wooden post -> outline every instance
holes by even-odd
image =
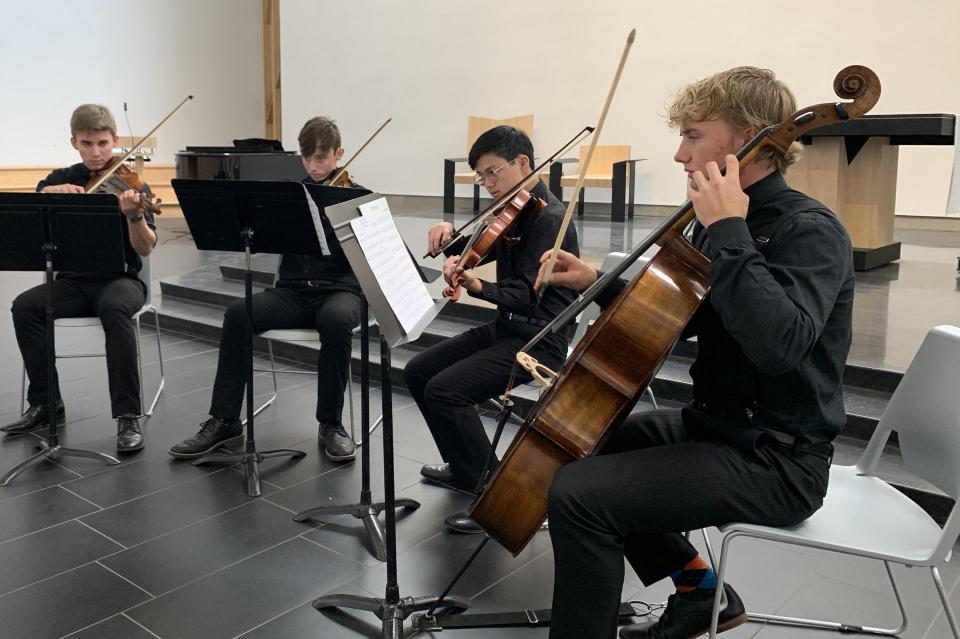
[[[281,139],[282,135],[281,116],[281,84],[279,8],[280,0],[262,0],[263,29],[264,99],[265,137],[272,139]]]

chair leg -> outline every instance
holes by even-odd
[[[21,414],[26,413],[26,378],[25,365],[22,365],[21,386]]]
[[[269,369],[271,373],[273,385],[273,395],[261,405],[254,410],[254,416],[259,414],[268,407],[274,403],[278,396],[278,387],[272,341],[268,339],[267,344],[270,364]],[[244,418],[243,422],[245,425],[246,421]]]
[[[138,388],[141,412],[141,416],[148,415],[144,410],[143,381],[144,382],[142,361],[141,342],[140,320],[139,315],[135,318],[136,342],[136,355],[138,371]]]
[[[161,394],[165,386],[165,377],[161,343],[159,321],[159,314],[157,308],[151,307],[154,314],[154,325],[156,337],[158,356],[158,361],[161,378],[156,392],[145,415],[150,416],[153,412]],[[139,342],[139,332],[138,334],[138,344]],[[142,385],[142,376],[141,383]]]
[[[768,614],[748,613],[748,620],[783,625],[831,630],[846,633],[850,633],[889,636],[898,636],[906,630],[908,621],[900,593],[895,581],[893,573],[888,562],[884,563],[901,615],[901,624],[896,628],[881,628],[838,622],[833,622],[811,619]],[[711,624],[710,638],[715,639],[716,635],[725,568],[728,555],[729,544],[733,538],[741,536],[750,537],[755,536],[737,531],[724,536],[721,548],[719,567],[717,574],[717,587]]]
[[[645,389],[644,394],[648,396],[650,402],[655,410],[659,408],[658,403],[652,390],[649,386]]]
[[[701,529],[703,537],[710,564],[712,568],[716,573],[717,570],[717,564],[711,541],[710,541],[707,528]]]
[[[943,584],[936,566],[931,566],[931,574],[939,596],[952,633],[955,639],[960,639],[960,627],[953,612]]]

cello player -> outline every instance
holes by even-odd
[[[676,588],[659,620],[622,627],[621,638],[686,639],[708,633],[716,581],[713,571],[681,533],[734,521],[780,526],[801,522],[820,507],[826,491],[833,440],[846,421],[840,382],[851,340],[854,281],[851,243],[841,223],[824,205],[787,187],[783,173],[798,157],[794,147],[784,156],[767,155],[740,169],[734,154],[763,127],[778,123],[796,109],[793,94],[769,70],[738,66],[681,88],[668,109],[669,124],[679,130],[682,140],[674,157],[688,175],[688,195],[696,210],[693,244],[710,259],[711,292],[688,326],[685,336],[698,335],[698,354],[691,368],[694,401],[682,409],[667,409],[631,415],[610,437],[598,455],[577,461],[559,471],[549,492],[548,513],[556,563],[551,638],[614,636],[625,556],[646,586],[670,576]],[[596,280],[597,272],[574,256],[560,252],[552,283],[582,290]],[[744,605],[729,583],[725,585],[718,630],[726,630],[746,622]],[[599,296],[601,306],[613,299],[618,289]]]

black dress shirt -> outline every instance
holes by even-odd
[[[322,209],[320,217],[330,255],[307,255],[285,254],[281,257],[277,286],[288,288],[304,288],[318,285],[323,288],[333,287],[338,288],[342,287],[360,292],[359,284],[345,255],[331,223]],[[326,184],[326,182],[318,182],[308,177],[300,181],[306,184]],[[365,188],[354,184],[355,189]]]
[[[85,187],[91,178],[91,171],[82,163],[78,163],[69,167],[55,170],[38,183],[36,190],[40,192],[44,187],[57,185],[70,184]],[[142,260],[129,242],[128,231],[125,224],[124,229],[125,244],[124,249],[124,257],[127,268],[127,273],[132,274],[139,273],[142,267]],[[156,229],[153,213],[145,208],[143,214],[146,223],[152,230]],[[148,196],[152,193],[145,183],[140,192]],[[117,209],[119,214],[124,214]]]
[[[741,417],[704,420],[707,426],[722,430],[723,435],[751,447],[763,433],[754,424],[788,433],[813,444],[828,442],[838,434],[846,420],[842,394],[842,376],[851,341],[854,282],[852,246],[846,231],[834,214],[817,201],[788,187],[782,175],[776,172],[745,189],[750,199],[747,218],[725,218],[705,228],[696,222],[692,242],[710,259],[710,292],[688,326],[684,336],[698,335],[698,354],[691,368],[694,399],[733,417],[748,409],[754,414],[751,421]],[[602,298],[608,302],[618,290],[610,290]]]

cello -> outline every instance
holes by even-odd
[[[520,553],[546,518],[548,492],[556,472],[566,464],[588,456],[600,448],[610,432],[623,421],[655,375],[710,289],[709,260],[686,239],[683,231],[695,218],[689,200],[669,217],[617,266],[595,282],[577,303],[568,308],[518,353],[518,361],[543,369],[525,353],[543,336],[564,326],[655,243],[660,249],[599,317],[580,342],[529,415],[469,515],[513,555]],[[859,117],[875,106],[880,94],[879,80],[870,68],[852,65],[838,72],[833,89],[840,98],[853,101],[821,104],[799,110],[780,123],[763,129],[736,155],[742,168],[766,150],[783,155],[797,138],[818,127]]]

